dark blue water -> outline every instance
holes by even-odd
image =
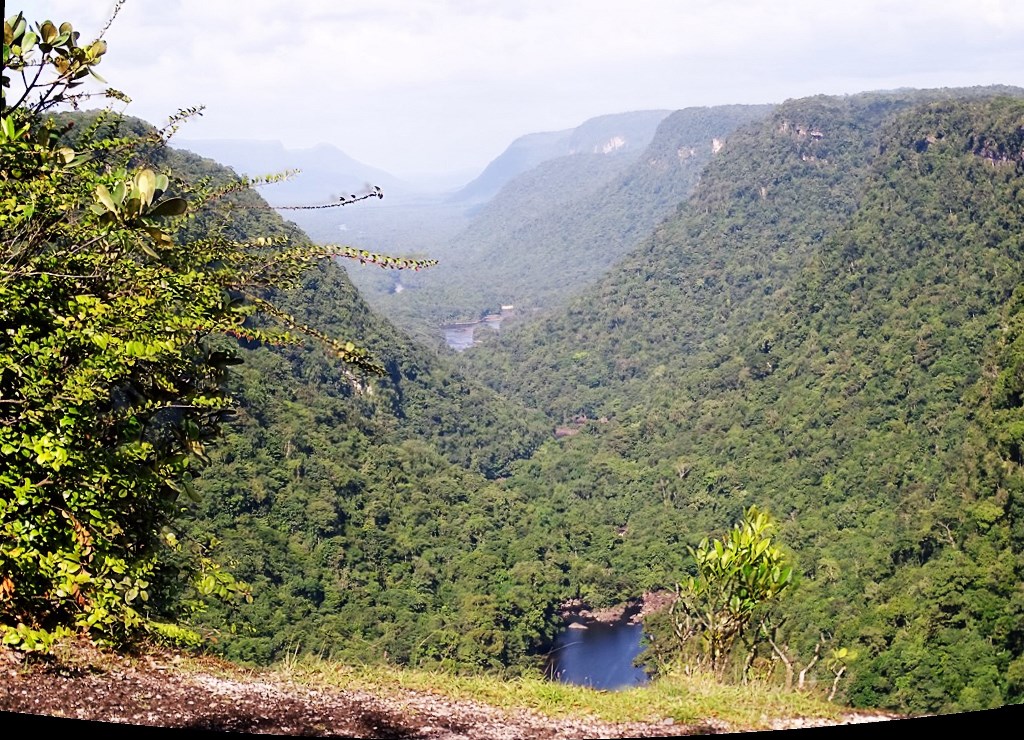
[[[599,689],[617,689],[633,687],[647,683],[649,677],[644,670],[633,665],[633,660],[641,651],[642,626],[624,621],[612,624],[592,623],[585,629],[567,628],[557,636],[549,658],[548,675],[555,680],[565,683],[588,686]]]

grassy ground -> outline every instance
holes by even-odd
[[[670,718],[677,722],[690,723],[712,720],[734,727],[768,728],[778,721],[796,718],[835,720],[852,711],[809,692],[790,691],[756,682],[740,685],[724,684],[707,675],[672,675],[660,677],[643,687],[614,691],[606,691],[558,683],[536,678],[503,679],[489,676],[458,676],[440,672],[372,666],[351,667],[316,658],[300,658],[279,663],[274,670],[297,682],[310,685],[386,692],[390,689],[409,689],[435,693],[454,699],[473,700],[508,709],[529,709],[554,717],[586,715],[610,722],[655,721]]]
[[[26,656],[4,647],[0,654],[0,711],[131,724],[243,732],[351,737],[421,737],[425,740],[506,740],[510,737],[529,737],[538,740],[566,740],[596,737],[657,737],[799,728],[899,718],[881,713],[852,710],[823,700],[820,686],[804,692],[786,691],[757,681],[743,686],[724,684],[704,675],[665,675],[644,687],[618,691],[604,691],[552,682],[536,677],[505,680],[491,676],[461,676],[440,672],[380,666],[349,666],[317,657],[294,657],[269,667],[245,667],[207,654],[164,648],[143,649],[129,654],[100,650],[84,639],[55,650],[48,657]]]

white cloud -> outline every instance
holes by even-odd
[[[278,139],[293,147],[331,141],[356,158],[397,173],[482,166],[519,134],[574,126],[594,115],[637,109],[737,102],[765,102],[821,92],[842,93],[878,87],[1024,83],[1024,4],[1018,0],[859,0],[855,3],[806,0],[636,0],[629,3],[582,0],[377,0],[373,3],[261,0],[128,0],[107,36],[111,52],[98,71],[137,101],[127,111],[157,123],[180,107],[205,103],[205,115],[187,129],[187,136]],[[73,21],[88,36],[99,30],[114,4],[91,0],[27,0],[20,4],[31,17]]]

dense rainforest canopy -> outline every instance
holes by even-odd
[[[774,515],[776,539],[735,544],[769,569],[759,584],[776,609],[756,614],[772,644],[750,652],[750,671],[779,657],[806,666],[824,643],[834,659],[819,664],[824,682],[843,656],[841,698],[859,705],[929,713],[984,708],[1024,700],[1024,96],[1020,90],[987,88],[822,96],[733,112],[720,148],[698,169],[681,168],[669,217],[625,256],[594,253],[594,264],[615,265],[561,311],[459,356],[422,348],[368,308],[340,266],[272,210],[228,169],[165,145],[167,131],[117,116],[8,109],[5,90],[0,199],[4,235],[0,289],[0,417],[3,640],[38,648],[70,625],[116,641],[141,628],[178,640],[202,639],[229,657],[264,662],[301,649],[344,659],[511,673],[538,670],[568,599],[602,607],[653,590],[713,591],[715,537],[758,508]],[[38,28],[43,43],[83,65],[101,59],[105,46],[85,47],[64,27]],[[650,621],[654,666],[671,661],[673,624]],[[334,253],[393,266],[419,266],[341,249]],[[574,229],[567,242],[586,260],[589,237]],[[537,220],[557,232],[558,213],[544,211]],[[569,197],[562,206],[570,223],[580,212]],[[359,337],[362,349],[331,337]],[[638,236],[620,223],[617,239]]]
[[[227,487],[242,507],[220,521],[245,578],[267,590],[262,605],[242,606],[250,633],[227,639],[229,653],[264,658],[295,645],[345,655],[451,667],[528,668],[559,625],[557,604],[574,597],[599,606],[677,583],[695,570],[688,549],[709,533],[726,531],[754,503],[779,518],[779,540],[798,567],[781,605],[775,638],[788,657],[806,665],[820,639],[852,656],[841,688],[854,703],[926,711],[978,708],[1019,700],[1021,641],[1020,436],[1021,102],[993,91],[929,91],[793,101],[735,133],[705,172],[691,201],[566,313],[460,356],[467,373],[548,416],[547,441],[508,451],[506,468],[454,469],[420,438],[396,436],[383,467],[372,443],[340,442],[341,426],[309,424],[295,385],[246,399],[258,411],[223,451],[226,475],[210,470],[209,523],[216,520]],[[249,473],[271,448],[277,484]],[[307,289],[326,295],[324,279],[346,284],[339,273],[320,278]],[[324,379],[303,374],[320,399]],[[468,418],[456,439],[477,428]],[[320,511],[326,526],[303,518]],[[295,472],[282,480],[279,461]]]
[[[761,123],[739,130],[708,169],[692,199],[600,284],[558,316],[466,354],[466,364],[501,392],[560,419],[607,419],[580,425],[580,433],[533,457],[529,479],[556,482],[585,497],[592,522],[628,533],[601,559],[612,571],[646,577],[626,553],[658,551],[673,536],[720,527],[751,502],[767,507],[782,520],[781,536],[799,561],[798,581],[787,601],[789,640],[808,651],[821,631],[859,649],[848,696],[856,702],[932,711],[993,705],[1021,699],[1022,599],[1021,339],[1024,110],[1017,90],[1011,98],[976,90],[881,94],[789,101]]]

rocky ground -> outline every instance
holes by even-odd
[[[592,622],[611,624],[627,619],[632,624],[640,624],[647,616],[670,607],[677,597],[673,592],[663,590],[644,593],[641,597],[609,607],[593,609],[581,600],[573,599],[562,604],[560,610],[562,619],[571,625],[584,626]]]
[[[247,672],[216,660],[186,661],[174,653],[149,654],[132,658],[80,649],[56,662],[27,662],[9,649],[0,654],[0,709],[6,713],[0,726],[9,728],[17,721],[41,720],[40,730],[48,726],[42,717],[118,723],[107,730],[124,724],[241,733],[360,738],[413,738],[425,740],[525,740],[680,736],[742,731],[715,723],[680,725],[669,720],[649,723],[613,723],[587,718],[553,718],[526,711],[509,712],[480,703],[454,700],[421,691],[396,690],[383,695],[333,688],[313,688],[290,681],[280,674]],[[850,723],[885,719],[879,716],[851,715],[843,721]],[[51,720],[57,729],[75,730],[77,723]],[[797,720],[778,724],[779,728],[807,726]]]

